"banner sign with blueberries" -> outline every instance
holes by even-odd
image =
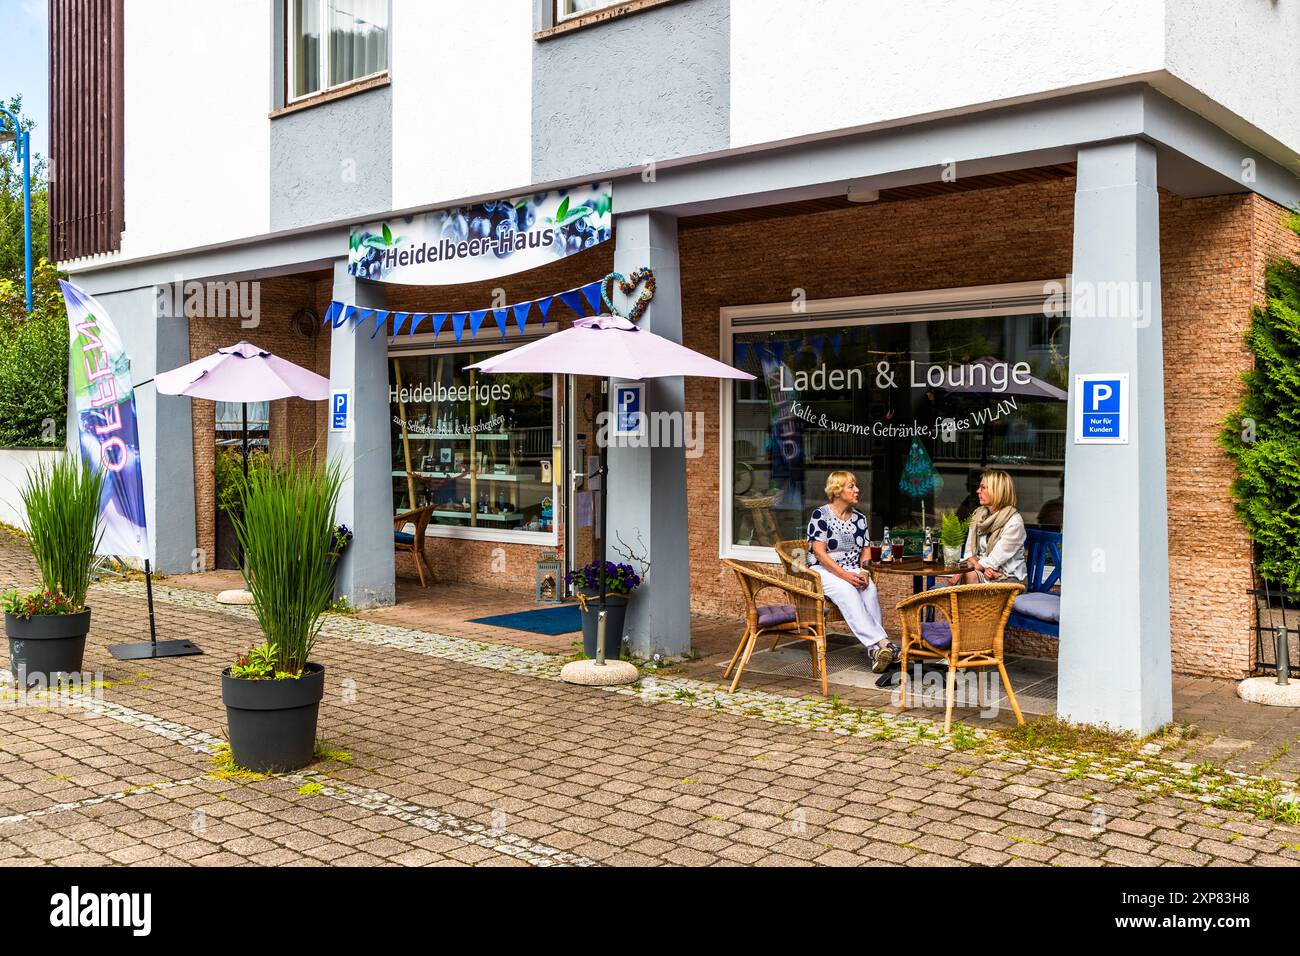
[[[404,284],[445,285],[485,280],[545,265],[610,239],[612,216],[611,182],[601,183],[460,207],[358,227],[350,235],[349,274],[359,278]]]

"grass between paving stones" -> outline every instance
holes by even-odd
[[[958,722],[946,737],[939,723],[927,717],[846,706],[840,698],[793,697],[753,689],[730,694],[722,684],[661,673],[663,661],[645,669],[636,684],[599,689],[654,702],[693,707],[846,737],[915,744],[1057,772],[1067,779],[1092,779],[1134,788],[1145,794],[1179,796],[1222,809],[1245,811],[1261,819],[1300,824],[1300,796],[1284,781],[1227,770],[1208,763],[1193,765],[1159,755],[1191,734],[1188,728],[1174,726],[1143,739],[1105,728],[1072,724],[1052,717],[1034,718],[1023,727],[982,729]],[[337,618],[326,624],[322,636],[378,646],[395,646],[452,661],[540,679],[557,680],[561,665],[573,657],[543,654],[521,648],[396,627],[359,618]],[[155,598],[199,610],[252,618],[245,610],[216,604],[211,596],[185,589],[155,588]],[[104,589],[140,598],[140,586],[115,584]]]
[[[244,768],[235,763],[229,744],[221,744],[214,752],[211,759],[211,768],[207,775],[211,778],[244,783],[256,782],[276,776],[276,774],[255,771]],[[354,761],[351,753],[330,747],[324,740],[318,739],[315,745],[313,757],[314,762],[350,764]],[[318,784],[314,792],[319,792]],[[318,769],[318,773],[325,772]]]

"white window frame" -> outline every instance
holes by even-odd
[[[329,76],[328,0],[314,0],[318,7],[318,13],[321,29],[319,67],[319,89],[295,96],[293,92],[296,71],[296,38],[297,34],[296,17],[292,0],[284,0],[284,22],[285,26],[284,49],[286,67],[285,78],[285,100],[287,104],[297,103],[357,84],[388,75],[392,65],[392,0],[388,0],[388,40],[387,61],[389,66],[382,70],[333,85],[326,83]]]
[[[597,6],[581,11],[569,13],[564,13],[565,0],[554,0],[555,18],[557,24],[582,17],[589,16],[609,7],[614,7],[625,0],[609,0]]]
[[[1059,305],[1068,316],[1070,301],[1069,278],[1059,279],[806,301],[804,312],[793,312],[789,301],[754,305],[724,307],[720,309],[719,344],[721,360],[730,364],[734,357],[734,336],[739,333],[801,329],[844,328],[908,322],[1015,315]],[[773,547],[733,544],[734,450],[733,411],[734,381],[720,379],[719,398],[721,519],[719,523],[719,557],[776,564],[779,560]]]
[[[550,532],[498,529],[429,524],[426,529],[426,538],[439,538],[533,545],[543,547],[558,547],[561,512],[560,502],[565,489],[563,481],[552,475],[552,489],[553,524]],[[414,336],[389,337],[388,360],[411,357],[473,353],[493,353],[510,350],[524,342],[511,342],[505,345],[476,343],[447,346],[435,346],[433,333],[420,333]],[[560,428],[560,402],[561,376],[552,374],[552,449]],[[541,336],[520,336],[526,340]],[[408,523],[407,530],[413,532],[413,525]]]

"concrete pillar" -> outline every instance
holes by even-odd
[[[152,567],[162,573],[181,574],[195,570],[196,550],[194,470],[191,398],[160,395],[151,383],[134,389]],[[158,373],[189,363],[188,319],[171,314],[177,311],[169,305],[180,300],[169,293],[161,296],[153,286],[94,295],[117,328],[131,362],[133,383],[149,382]],[[68,447],[75,451],[78,446],[77,424],[73,403],[69,402]]]
[[[337,511],[338,519],[354,531],[354,540],[341,559],[337,576],[336,595],[346,595],[355,607],[390,605],[395,602],[395,576],[392,519],[394,512],[391,471],[391,438],[386,336],[355,332],[353,321],[331,330],[330,379],[332,388],[350,388],[353,411],[352,431],[344,433],[328,432],[328,455],[343,468],[344,480]],[[347,272],[346,259],[335,262],[333,299],[363,308],[385,308],[386,295],[383,285],[353,278]]]
[[[1167,511],[1160,279],[1159,215],[1155,150],[1145,141],[1128,140],[1079,149],[1073,249],[1069,419],[1067,436],[1058,714],[1072,721],[1104,724],[1144,734],[1172,720]],[[1118,445],[1075,444],[1073,428],[1077,408],[1073,376],[1082,373],[1127,373],[1130,388],[1128,444]]]
[[[685,457],[685,448],[611,447],[609,451],[609,561],[626,561],[628,549],[651,561],[650,571],[630,604],[625,635],[634,654],[645,657],[683,654],[690,649],[690,606]],[[655,273],[656,294],[639,326],[676,342],[683,340],[676,218],[651,211],[617,218],[615,269],[626,275],[645,265]],[[673,413],[684,422],[684,383],[680,377],[646,380],[645,409],[648,413]]]

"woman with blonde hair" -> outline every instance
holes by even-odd
[[[897,658],[897,648],[890,642],[883,626],[877,590],[871,577],[861,566],[861,554],[867,543],[868,524],[865,517],[855,506],[860,498],[855,476],[850,471],[836,470],[827,477],[825,489],[828,504],[813,510],[807,529],[809,548],[808,565],[822,578],[824,595],[838,608],[855,637],[866,647],[874,672],[881,673]]]
[[[992,582],[996,581],[1026,583],[1027,571],[1024,548],[1026,533],[1023,519],[1016,507],[1017,499],[1013,480],[1007,472],[1000,470],[985,470],[977,490],[980,505],[971,515],[965,551],[971,570],[953,575],[949,580],[950,585]]]

